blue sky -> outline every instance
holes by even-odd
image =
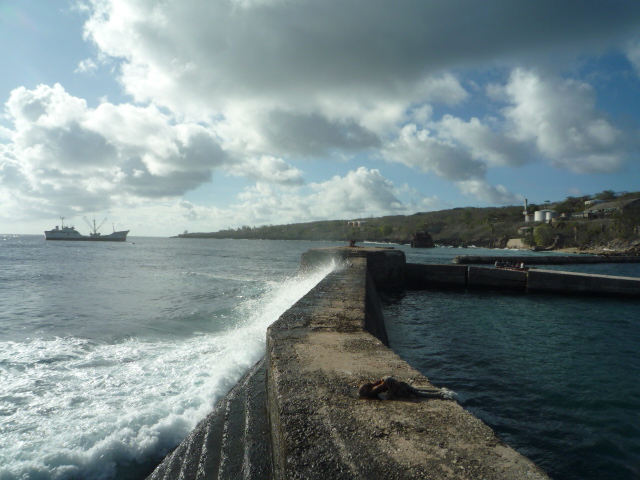
[[[67,2],[0,0],[0,57],[3,63],[0,78],[0,233],[43,233],[63,217],[83,231],[82,216],[108,217],[117,229],[131,229],[131,235],[163,236],[236,227],[401,214],[461,207],[539,203],[603,191],[640,191],[640,3],[635,1],[545,0],[514,2],[510,0],[403,0],[397,3],[380,0],[218,0],[206,3],[199,0],[75,0]]]

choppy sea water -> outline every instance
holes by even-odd
[[[385,314],[391,346],[402,357],[427,376],[436,385],[445,386],[458,392],[461,404],[492,427],[504,441],[531,459],[556,480],[628,480],[640,478],[640,300],[524,294],[483,291],[430,290],[385,296]],[[410,263],[448,263],[455,254],[508,254],[514,252],[452,249],[406,250]],[[566,265],[540,268],[640,277],[640,264],[601,264],[597,265]]]
[[[179,443],[251,366],[264,354],[266,328],[329,272],[331,265],[303,277],[297,274],[302,252],[328,243],[165,239],[132,237],[125,243],[47,242],[41,237],[4,235],[0,237],[0,480],[47,480],[52,479],[115,480],[144,478],[161,458]]]
[[[213,406],[264,353],[265,328],[327,274],[329,266],[306,278],[297,275],[301,254],[308,249],[332,245],[324,242],[289,242],[135,238],[126,243],[45,242],[41,237],[0,235],[0,480],[99,479],[140,479],[206,415]],[[463,405],[494,428],[503,439],[542,466],[556,479],[640,479],[640,416],[638,303],[620,300],[527,296],[489,292],[432,291],[387,297],[386,313],[393,347],[437,384],[457,390]],[[439,248],[424,250],[395,247],[405,251],[411,263],[449,263],[456,254],[508,254],[513,252]],[[639,277],[638,265],[573,265],[559,268]]]

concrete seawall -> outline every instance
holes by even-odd
[[[378,288],[399,288],[425,277],[405,263],[404,253],[389,249],[345,248],[310,250],[302,257],[302,268],[311,268],[315,262],[335,259],[342,264],[277,320],[268,330],[266,357],[238,384],[180,446],[176,448],[148,478],[154,480],[186,480],[243,478],[250,479],[446,479],[548,479],[545,473],[529,460],[502,442],[490,428],[452,400],[411,398],[381,401],[357,398],[357,386],[389,375],[417,386],[430,386],[428,379],[387,347],[386,329],[377,292]],[[467,278],[466,267],[450,270],[440,269],[440,279],[446,273],[453,284]]]
[[[640,278],[634,278],[603,275],[585,274],[544,270],[529,270],[527,277],[527,292],[537,292],[552,293],[626,297],[640,300]]]
[[[230,478],[333,479],[383,478],[388,479],[547,479],[546,474],[526,458],[503,443],[489,427],[451,400],[429,399],[366,400],[358,398],[357,386],[390,375],[415,385],[430,386],[428,379],[389,349],[385,323],[377,293],[379,289],[422,288],[485,288],[517,291],[617,295],[640,299],[640,279],[577,274],[542,270],[516,271],[465,265],[428,265],[406,264],[404,252],[387,248],[343,248],[311,249],[302,256],[301,268],[312,268],[317,262],[336,261],[342,265],[331,273],[268,328],[266,357],[241,381],[179,447],[174,450],[148,478],[155,480],[226,479]]]
[[[267,391],[275,478],[324,479],[384,478],[389,479],[477,479],[542,479],[548,477],[530,461],[500,441],[492,430],[454,401],[435,399],[411,399],[387,401],[358,399],[356,386],[390,375],[413,384],[429,386],[428,379],[402,360],[369,330],[385,331],[373,282],[399,288],[392,280],[404,277],[396,271],[397,262],[404,263],[403,255],[372,249],[355,248],[311,253],[302,263],[310,264],[310,257],[334,256],[344,261],[345,266],[329,275],[269,328],[267,336]],[[384,269],[376,262],[386,256]]]
[[[510,290],[525,293],[546,293],[622,297],[640,300],[640,278],[626,277],[535,269],[525,271],[501,269],[471,265],[429,264],[406,264],[406,286],[410,288],[448,287],[459,288],[482,288],[500,290]]]
[[[520,255],[498,256],[464,255],[460,255],[453,258],[453,263],[458,264],[495,264],[496,261],[514,261],[518,263],[523,262],[530,265],[551,265],[574,264],[624,263],[640,263],[640,256],[602,255],[530,255],[524,256]]]

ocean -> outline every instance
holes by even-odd
[[[142,238],[131,237],[127,243],[61,242],[44,241],[43,237],[2,235],[0,241],[0,480],[47,480],[51,479],[106,480],[141,479],[211,411],[215,403],[264,355],[266,328],[328,273],[331,267],[302,277],[297,274],[301,253],[319,244],[300,242]]]
[[[47,242],[40,236],[1,235],[0,246],[0,480],[29,479],[142,480],[162,457],[179,443],[251,366],[264,354],[266,328],[332,270],[330,265],[302,277],[298,272],[301,254],[309,249],[343,243],[150,238],[132,237],[125,243]],[[637,301],[596,298],[568,298],[545,295],[530,296],[493,292],[433,291],[384,295],[391,346],[434,383],[458,391],[462,405],[493,427],[506,442],[532,459],[556,479],[640,479],[640,330]],[[398,245],[412,263],[449,263],[456,254],[511,253],[493,250],[437,248],[419,251]],[[640,265],[588,265],[610,274],[640,276]],[[588,266],[571,264],[564,269],[581,270]]]

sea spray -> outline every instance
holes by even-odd
[[[72,479],[95,480],[123,478],[123,473],[132,470],[138,465],[159,459],[178,444],[211,410],[215,404],[264,353],[266,328],[333,269],[334,265],[326,265],[313,271],[281,280],[271,279],[246,295],[229,314],[216,319],[224,323],[213,332],[199,333],[172,340],[144,337],[130,337],[110,342],[74,337],[37,338],[0,343],[0,480],[29,479]]]

